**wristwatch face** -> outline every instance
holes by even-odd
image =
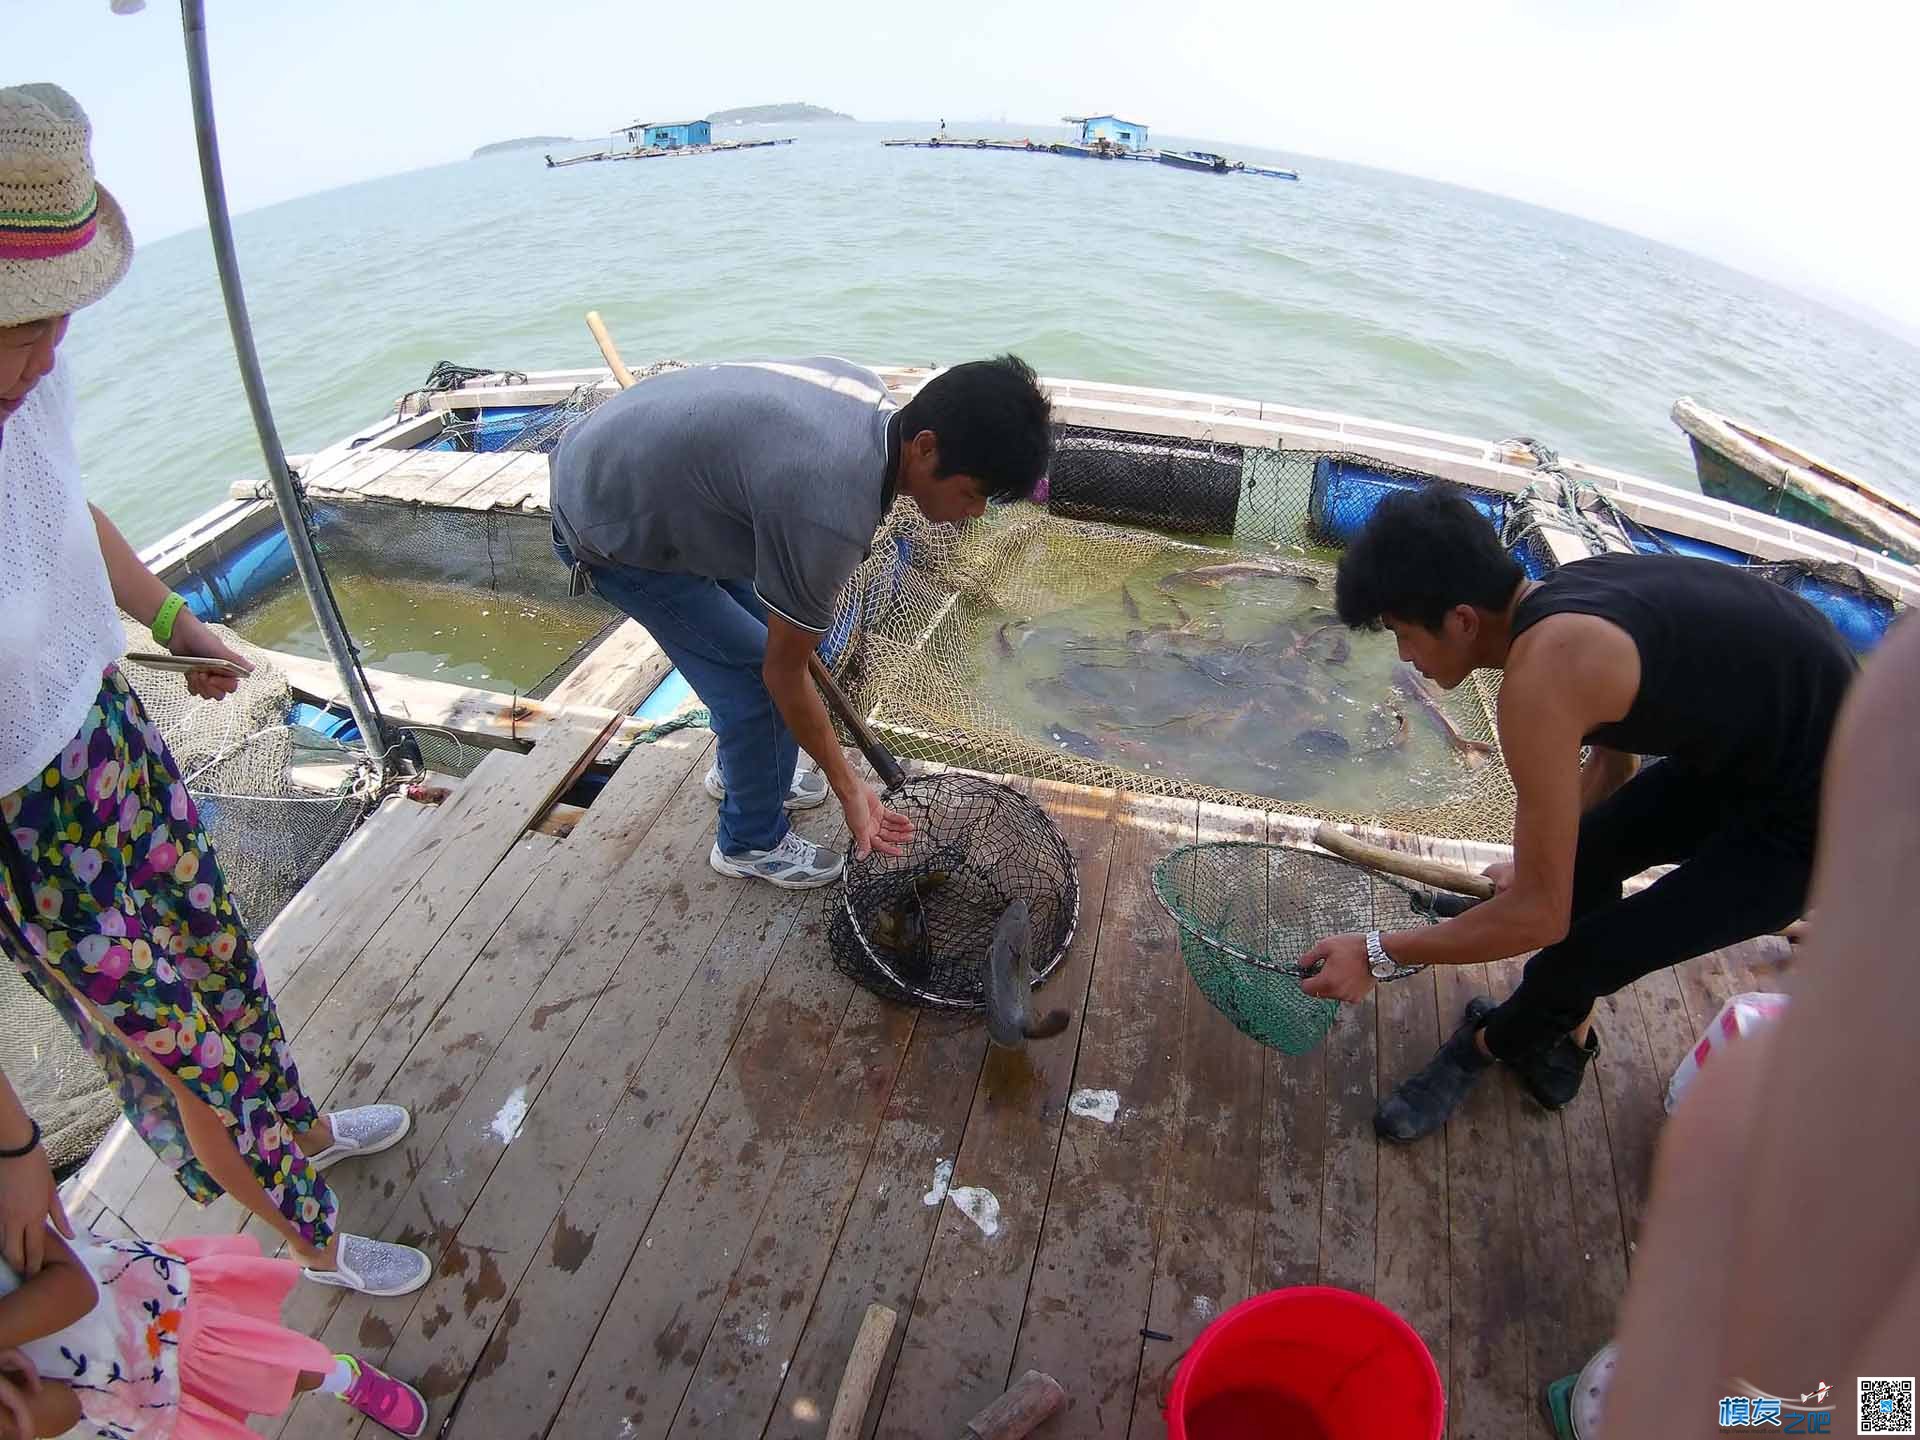
[[[1377,979],[1385,979],[1395,974],[1397,969],[1395,962],[1387,955],[1376,931],[1367,935],[1366,940],[1370,974]]]

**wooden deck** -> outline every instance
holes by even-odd
[[[1447,1382],[1452,1437],[1540,1437],[1539,1391],[1607,1339],[1643,1207],[1664,1079],[1720,999],[1755,984],[1756,948],[1707,957],[1607,1001],[1596,1077],[1563,1114],[1540,1112],[1504,1076],[1482,1085],[1443,1135],[1410,1149],[1379,1146],[1369,1123],[1377,1095],[1424,1062],[1474,992],[1504,993],[1515,964],[1425,974],[1346,1011],[1317,1053],[1292,1060],[1245,1041],[1193,989],[1148,878],[1156,857],[1193,837],[1262,837],[1263,814],[1039,783],[1030,787],[1073,844],[1083,883],[1083,923],[1046,997],[1074,1010],[1069,1032],[1020,1056],[989,1052],[981,1026],[888,1006],[841,977],[825,956],[825,894],[795,895],[717,876],[707,865],[714,806],[701,787],[709,736],[686,731],[636,749],[566,839],[529,830],[606,733],[597,714],[554,717],[530,752],[497,751],[439,808],[390,801],[261,940],[308,1090],[332,1106],[386,1099],[414,1107],[415,1133],[395,1152],[331,1170],[346,1229],[419,1243],[439,1259],[436,1278],[416,1296],[381,1301],[303,1285],[288,1306],[289,1322],[417,1380],[436,1412],[427,1433],[477,1437],[820,1436],[864,1308],[880,1300],[901,1315],[867,1429],[892,1438],[950,1434],[1030,1366],[1057,1376],[1072,1403],[1040,1436],[1156,1436],[1169,1368],[1213,1314],[1265,1287],[1321,1281],[1367,1292],[1400,1311],[1426,1339]],[[122,1129],[70,1189],[80,1219],[157,1236],[239,1225],[231,1201],[197,1211]],[[330,1399],[307,1399],[267,1434],[344,1437],[355,1418]],[[942,1195],[945,1164],[953,1184],[990,1190],[1000,1209],[992,1234]],[[1117,1092],[1111,1122],[1068,1108],[1081,1089]],[[827,809],[802,827],[828,835],[838,819]]]

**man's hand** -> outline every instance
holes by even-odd
[[[1514,880],[1514,865],[1509,862],[1495,862],[1486,866],[1481,873],[1487,879],[1493,882],[1496,895],[1512,888]]]
[[[0,1253],[23,1278],[37,1274],[45,1258],[47,1222],[51,1221],[61,1234],[71,1239],[75,1232],[63,1208],[44,1147],[36,1146],[25,1156],[0,1160]]]
[[[858,776],[849,776],[846,791],[839,795],[853,842],[852,852],[853,858],[864,858],[873,851],[890,856],[900,856],[912,836],[912,825],[907,817],[887,807],[874,787]]]
[[[221,660],[234,663],[249,675],[253,669],[252,664],[224,643],[215,632],[190,611],[182,610],[175,619],[169,649],[176,656]],[[240,683],[238,678],[209,671],[187,671],[185,678],[190,693],[202,699],[221,700],[236,692]]]
[[[1302,991],[1311,997],[1335,999],[1347,1003],[1358,1003],[1367,997],[1375,983],[1370,971],[1364,935],[1349,933],[1323,938],[1301,956],[1298,963],[1303,970],[1318,968],[1316,972],[1302,981]]]

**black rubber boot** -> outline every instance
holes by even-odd
[[[1480,1052],[1475,1037],[1486,1016],[1496,1007],[1485,996],[1477,996],[1467,1004],[1464,1021],[1424,1068],[1402,1083],[1376,1110],[1373,1127],[1380,1138],[1401,1143],[1411,1142],[1441,1129],[1451,1112],[1494,1061]]]
[[[1585,1045],[1576,1045],[1569,1036],[1562,1035],[1543,1051],[1523,1061],[1510,1062],[1529,1094],[1547,1110],[1557,1110],[1570,1103],[1580,1090],[1587,1069],[1599,1052],[1599,1031],[1590,1029]]]

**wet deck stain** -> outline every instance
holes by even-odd
[[[595,1242],[595,1234],[570,1225],[563,1209],[556,1217],[551,1256],[553,1265],[567,1273],[575,1273],[591,1252]]]
[[[478,1273],[464,1288],[464,1307],[469,1317],[482,1302],[505,1298],[507,1291],[505,1281],[491,1253],[483,1252]]]
[[[388,1349],[394,1344],[396,1337],[390,1325],[379,1314],[367,1313],[362,1319],[358,1328],[358,1338],[361,1345],[371,1349]]]
[[[538,1032],[543,1030],[548,1020],[574,1006],[594,998],[594,991],[538,1007],[533,1011],[529,1027],[531,1031]]]

